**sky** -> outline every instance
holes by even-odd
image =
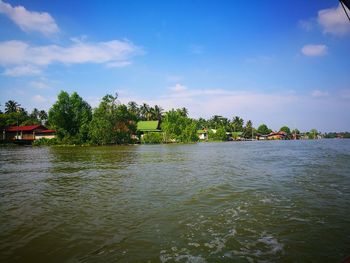
[[[190,116],[209,118],[214,115],[221,115],[230,119],[237,115],[252,120],[255,127],[263,123],[276,130],[285,125],[305,131],[315,128],[323,132],[338,131],[350,131],[350,24],[338,0],[308,1],[303,0],[287,1],[223,1],[190,1],[186,0],[170,1],[89,1],[0,0],[0,106],[3,111],[6,100],[15,100],[30,112],[34,107],[47,110],[55,102],[59,91],[64,90],[70,93],[75,91],[95,108],[104,95],[117,93],[121,102],[135,101],[140,104],[144,102],[152,106],[159,105],[166,110],[182,107],[188,108]]]

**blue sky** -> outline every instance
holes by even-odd
[[[104,94],[118,92],[121,102],[135,101],[139,103],[157,104],[166,109],[177,107],[187,107],[191,116],[208,118],[215,114],[231,118],[235,115],[252,120],[255,127],[264,122],[273,129],[286,125],[304,130],[316,128],[322,131],[339,131],[350,130],[350,24],[337,0],[311,1],[40,1],[0,1],[0,101],[2,109],[7,100],[14,99],[29,111],[33,108],[48,109],[54,102],[59,90],[76,91],[94,107],[98,105],[100,99]]]

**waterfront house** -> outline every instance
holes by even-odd
[[[268,139],[268,135],[264,134],[256,133],[255,136],[256,136],[256,140],[267,140]]]
[[[7,141],[19,141],[17,140],[26,141],[33,141],[37,139],[44,138],[51,139],[56,137],[56,131],[47,129],[45,126],[41,125],[30,125],[28,126],[11,126],[4,128],[3,127],[2,136],[2,140]]]
[[[232,140],[236,140],[241,141],[239,140],[244,140],[243,133],[244,132],[232,132],[231,137],[232,135]]]
[[[283,140],[287,139],[287,133],[283,131],[278,131],[280,132],[271,132],[271,133],[267,135],[267,139],[270,140]]]
[[[135,136],[134,139],[138,140],[142,138],[145,133],[152,133],[157,132],[155,133],[161,132],[160,123],[158,120],[156,121],[139,121],[137,124],[137,133],[140,137]]]
[[[208,140],[208,133],[207,129],[203,129],[201,130],[197,130],[197,134],[199,138],[199,140]]]
[[[150,132],[161,132],[160,126],[160,122],[158,121],[139,121],[137,124],[137,131],[141,133]]]

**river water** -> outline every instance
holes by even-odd
[[[340,262],[350,254],[350,140],[333,140],[205,143],[189,145],[169,145],[94,147],[0,147],[0,262]]]

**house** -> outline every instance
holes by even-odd
[[[51,139],[56,137],[56,131],[47,129],[45,126],[41,125],[30,125],[28,126],[10,126],[3,129],[2,138],[2,140],[7,141],[21,140],[24,141],[33,141],[37,139],[44,138]]]
[[[239,140],[237,141],[244,140],[243,133],[244,132],[232,132],[232,136],[231,134],[233,140]]]
[[[200,140],[207,140],[208,138],[208,133],[207,129],[203,129],[201,130],[197,130],[197,134]]]
[[[161,132],[160,126],[160,122],[158,121],[139,121],[137,124],[137,131],[141,133],[150,132]]]
[[[271,132],[271,133],[267,135],[267,139],[270,140],[283,140],[287,139],[287,133],[283,131],[278,131],[280,132]]]
[[[256,136],[256,140],[267,140],[268,139],[268,135],[264,134],[256,133],[255,136]]]

